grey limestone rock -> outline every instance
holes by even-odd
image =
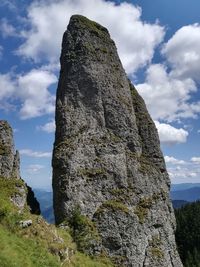
[[[14,149],[13,136],[12,129],[9,124],[5,121],[4,120],[0,120],[0,176],[6,178],[15,178],[19,179],[20,178],[19,169],[20,162],[19,161],[19,154],[17,150],[16,153]]]
[[[32,225],[32,220],[26,220],[24,221],[20,221],[19,223],[21,228],[26,228]]]
[[[166,267],[178,267],[182,266],[176,247],[174,234],[175,228],[175,218],[169,195],[169,189],[170,183],[160,145],[157,130],[147,110],[144,102],[128,79],[118,56],[116,47],[106,28],[79,15],[73,15],[67,29],[63,36],[62,49],[60,60],[61,68],[56,101],[56,131],[52,163],[53,167],[53,182],[55,218],[57,225],[68,220],[76,232],[80,223],[77,218],[84,218],[89,225],[87,229],[92,229],[85,238],[85,242],[80,248],[89,254],[106,254],[111,258],[116,266],[151,267],[161,266]],[[77,209],[81,215],[74,220],[74,214],[77,214]]]
[[[16,192],[13,193],[11,200],[20,210],[24,208],[27,203],[30,207],[30,211],[36,214],[40,214],[40,207],[38,202],[34,196],[34,194],[31,188],[25,184],[20,175],[20,156],[18,151],[15,151],[13,135],[13,131],[8,122],[4,120],[0,120],[0,179],[13,179],[20,180],[22,183],[16,183]]]

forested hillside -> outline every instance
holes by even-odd
[[[188,204],[183,207],[179,209],[175,210],[176,219],[177,221],[176,240],[178,247],[179,253],[181,257],[183,263],[185,267],[200,267],[200,201],[199,201],[192,203]]]

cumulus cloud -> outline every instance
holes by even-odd
[[[200,157],[192,157],[191,160],[193,163],[200,164]]]
[[[43,158],[50,158],[52,155],[52,153],[50,152],[34,151],[30,149],[23,149],[19,151],[21,155],[28,156],[28,157]]]
[[[183,167],[182,165],[176,166],[176,164],[173,168],[173,166],[167,168],[168,170],[169,175],[172,181],[172,183],[176,183],[195,182],[199,182],[200,171],[195,164],[189,164],[188,162],[188,165],[184,165]],[[186,162],[185,164],[187,164]]]
[[[139,92],[143,97],[152,116],[155,120],[162,119],[170,122],[182,118],[196,118],[198,113],[200,112],[200,102],[196,102],[190,103],[190,101],[193,92],[194,94],[197,90],[195,83],[192,79],[189,78],[180,80],[180,79],[172,77],[167,71],[165,66],[161,64],[154,64],[149,67],[147,71],[146,79],[145,83],[136,85]]]
[[[171,156],[165,156],[164,159],[165,157],[165,162],[169,164],[169,163],[172,164],[177,165],[181,165],[185,164],[185,161],[184,160],[180,160],[175,158]]]
[[[116,43],[120,57],[125,68],[128,73],[133,73],[140,67],[150,62],[153,56],[155,47],[163,40],[164,32],[164,28],[156,23],[152,24],[141,21],[141,9],[131,4],[125,2],[117,5],[114,2],[101,0],[76,0],[78,1],[65,0],[53,1],[48,0],[44,1],[36,1],[29,7],[27,18],[30,26],[30,30],[21,32],[26,41],[19,47],[17,53],[27,58],[30,58],[37,62],[42,59],[46,59],[51,62],[57,61],[59,57],[61,41],[62,35],[68,23],[70,16],[77,13],[85,16],[102,24],[109,29],[112,37]]]
[[[13,26],[14,25],[10,24],[6,18],[2,18],[4,19],[1,19],[0,24],[0,31],[2,35],[4,38],[8,37],[12,37],[10,36],[14,37],[19,36],[16,30]]]
[[[45,124],[37,127],[37,129],[48,133],[52,133],[55,132],[55,120],[51,120],[53,121],[48,122]]]
[[[25,119],[40,116],[44,114],[48,114],[54,112],[55,107],[55,96],[48,91],[48,87],[53,84],[57,81],[57,77],[53,74],[47,71],[39,70],[35,69],[24,75],[18,77],[18,84],[19,88],[18,93],[19,97],[23,100],[23,103],[20,112],[21,119]]]
[[[54,112],[55,108],[55,96],[49,90],[50,86],[57,82],[57,77],[51,72],[46,70],[40,69],[33,69],[29,72],[24,74],[18,75],[4,74],[0,74],[0,103],[2,103],[0,107],[1,109],[5,109],[11,106],[13,99],[20,101],[20,107],[19,114],[22,119],[26,119],[40,116],[46,114],[50,114]]]
[[[13,94],[15,90],[15,85],[13,81],[12,80],[11,76],[8,74],[0,74],[0,101],[6,99],[10,98]]]
[[[15,109],[14,105],[11,104],[12,100],[16,97],[14,93],[16,89],[16,86],[15,81],[14,83],[10,74],[0,74],[0,109],[7,111],[13,110]]]
[[[27,172],[31,174],[33,173],[37,173],[42,169],[46,168],[45,167],[44,165],[36,164],[30,164],[32,165],[28,165],[26,169]]]
[[[200,24],[196,24],[190,25],[185,26],[179,29],[173,36],[164,46],[162,53],[166,56],[167,60],[172,67],[172,74],[177,77],[181,77],[185,78],[189,77],[195,80],[200,81],[200,51],[199,47],[200,39]]]
[[[168,124],[157,122],[159,121],[155,121],[156,128],[157,128],[161,143],[168,145],[172,145],[181,143],[185,143],[187,140],[188,132],[183,129],[182,128],[178,129]]]

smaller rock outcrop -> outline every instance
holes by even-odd
[[[6,178],[14,178],[19,179],[20,177],[20,165],[19,152],[14,150],[14,146],[12,129],[8,123],[7,121],[1,120],[0,121],[0,176]]]
[[[15,186],[17,190],[12,195],[11,200],[20,210],[24,208],[26,204],[30,207],[30,212],[36,214],[40,214],[40,206],[37,200],[34,196],[34,193],[30,187],[25,184],[20,175],[20,156],[18,151],[15,151],[13,136],[13,132],[11,127],[8,122],[4,120],[0,120],[0,178],[5,179],[20,180]]]

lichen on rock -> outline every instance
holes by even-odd
[[[76,207],[79,207],[81,218],[87,218],[95,228],[99,238],[93,240],[91,249],[87,248],[85,252],[96,255],[106,254],[110,257],[116,266],[132,266],[136,267],[145,266],[181,267],[182,263],[177,252],[174,235],[175,225],[175,218],[169,196],[169,179],[160,146],[157,130],[147,110],[144,102],[128,79],[118,56],[116,47],[107,30],[100,25],[82,16],[73,15],[63,37],[61,57],[61,69],[56,102],[56,131],[52,164],[53,170],[54,207],[56,223],[59,224],[65,221],[71,222]],[[152,243],[156,235],[160,241]]]

